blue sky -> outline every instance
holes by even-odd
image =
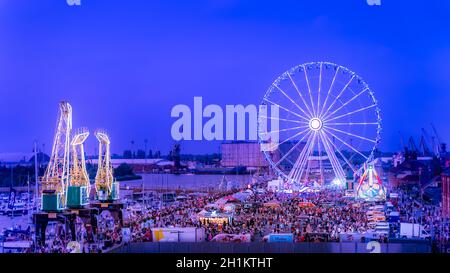
[[[74,127],[107,128],[113,140],[113,150],[118,153],[131,146],[129,141],[134,140],[137,147],[143,147],[145,138],[149,139],[149,147],[167,152],[172,143],[170,129],[174,119],[170,117],[171,108],[178,103],[192,105],[194,96],[203,96],[204,104],[258,104],[272,81],[289,68],[310,61],[330,61],[350,68],[366,80],[376,94],[383,116],[382,150],[397,150],[399,146],[398,130],[405,136],[418,135],[422,127],[429,128],[430,121],[435,124],[442,139],[450,139],[449,119],[446,110],[450,103],[450,2],[445,0],[425,1],[394,1],[382,0],[382,6],[368,6],[365,0],[334,1],[328,0],[244,1],[230,0],[208,1],[155,1],[81,0],[82,5],[78,7],[68,6],[65,0],[0,0],[0,152],[30,152],[34,139],[45,143],[48,151],[52,141],[58,102],[63,99],[70,101],[74,108]],[[200,153],[218,151],[218,143],[197,142],[182,142],[184,152]],[[94,152],[95,143],[92,137],[87,152]]]

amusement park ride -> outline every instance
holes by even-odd
[[[122,213],[123,203],[117,202],[119,195],[119,185],[114,179],[112,166],[110,160],[110,140],[108,134],[104,131],[96,131],[95,134],[99,142],[99,153],[97,174],[95,178],[95,200],[90,200],[91,192],[91,185],[86,166],[84,143],[91,133],[85,128],[80,129],[72,135],[72,106],[67,102],[60,102],[58,121],[50,160],[44,175],[41,180],[41,211],[36,213],[32,216],[36,226],[36,234],[40,235],[41,243],[45,242],[45,230],[49,222],[55,221],[63,223],[69,227],[74,241],[75,233],[75,222],[78,217],[83,223],[92,227],[95,233],[97,224],[96,215],[107,209],[116,220],[122,222]]]
[[[386,189],[383,185],[381,180],[376,171],[375,167],[371,164],[364,167],[365,170],[363,174],[360,178],[356,192],[356,197],[363,200],[368,201],[380,201],[386,199]]]
[[[377,177],[373,164],[375,151],[381,139],[381,111],[378,106],[374,93],[366,82],[354,72],[342,66],[327,62],[315,62],[299,65],[285,72],[272,83],[263,98],[262,105],[278,106],[280,110],[278,119],[279,127],[268,133],[260,128],[266,128],[267,121],[265,117],[261,117],[258,122],[260,145],[268,144],[266,134],[277,133],[278,139],[275,149],[263,152],[267,160],[278,177],[284,181],[282,190],[302,192],[311,188],[315,190],[329,185],[342,187],[347,184],[357,181],[358,177],[363,178],[363,183],[358,186],[360,190],[366,189],[366,179]],[[383,187],[373,179],[369,179],[370,189]]]

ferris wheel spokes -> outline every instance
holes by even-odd
[[[362,112],[363,111],[377,106],[377,104],[374,104],[372,105],[358,109],[354,111],[347,113],[346,114],[335,117],[334,117],[330,119],[324,120],[327,122],[331,121],[344,117],[355,114],[356,113]]]
[[[377,142],[376,140],[369,139],[359,135],[354,134],[337,129],[335,129],[335,128],[324,125],[324,128],[327,128],[335,131],[344,134],[361,139],[367,141],[374,143],[378,143]]]
[[[354,96],[350,99],[335,110],[332,112],[323,117],[323,119],[326,119],[333,115],[337,112],[342,109],[357,98],[367,91],[369,90],[369,88],[365,88],[365,89],[361,91],[361,92]]]
[[[339,154],[345,162],[352,170],[355,174],[357,170],[356,169],[350,162],[342,153],[338,148],[329,138],[329,137],[324,134],[325,139],[330,143]]]
[[[300,129],[310,127],[307,125],[303,125],[305,126],[292,127],[284,129],[276,130],[268,132],[267,132],[260,133],[264,135],[265,134],[270,134],[284,132]]]
[[[296,123],[303,124],[308,124],[307,122],[295,120],[281,118],[268,116],[260,116],[261,119],[267,119],[283,121]]]
[[[275,84],[272,85],[277,88],[285,97],[289,100],[300,110],[309,118],[312,118],[312,116],[309,116],[295,101],[283,91],[280,87]]]
[[[297,170],[297,174],[294,180],[295,181],[301,182],[301,179],[303,175],[306,165],[309,164],[311,155],[314,147],[314,143],[317,136],[317,132],[314,132],[312,136],[312,139],[308,142],[307,147],[308,145],[308,149],[305,154],[299,169],[299,173]]]
[[[291,73],[287,73],[288,76],[292,84],[296,90],[303,102],[307,109],[309,113],[309,117],[312,117],[313,115],[313,111],[312,113],[307,103],[306,102],[306,101],[302,95],[297,85],[290,74]]]
[[[314,135],[314,133],[311,133],[310,136],[309,136],[305,146],[303,147],[301,152],[294,165],[289,175],[290,180],[295,181],[294,177],[295,178],[296,178],[300,169],[303,165],[303,164],[305,157],[305,156],[311,145],[311,141]]]
[[[364,125],[362,126],[369,125],[379,125],[379,123],[375,122],[359,122],[353,123],[354,122],[341,123],[328,123],[327,121],[327,125],[338,126],[351,126]]]
[[[290,139],[292,139],[298,136],[302,133],[306,131],[308,131],[308,133],[303,136],[286,154],[274,165],[275,167],[277,166],[289,156],[292,152],[293,151],[300,145],[305,138],[311,134],[310,130],[306,129],[308,130],[303,131],[299,133]],[[289,138],[289,140],[285,140],[279,144],[278,143],[278,147],[283,144],[290,140]]]
[[[309,95],[311,103],[311,106],[313,110],[312,112],[314,117],[318,116],[316,114],[316,113],[313,100],[312,93],[309,80],[306,70],[308,69],[304,66],[303,65],[304,75],[305,73],[305,78],[307,85]]]
[[[323,143],[326,150],[327,155],[334,171],[336,178],[340,180],[341,181],[345,180],[345,174],[341,165],[329,143],[326,139],[323,132],[319,132]]]
[[[357,75],[353,75],[351,78],[344,87],[339,94],[335,97],[333,101],[329,106],[325,112],[324,115],[328,115],[327,114],[337,101],[342,95],[344,92],[348,87],[356,76]]]
[[[309,119],[308,119],[303,116],[302,116],[299,114],[284,107],[266,98],[264,98],[265,101],[270,103],[280,108],[281,109],[285,110],[285,111],[290,113],[307,121],[309,121]]]
[[[341,142],[349,148],[353,150],[353,151],[357,153],[367,160],[369,160],[369,157],[366,156],[359,151],[355,148],[337,136],[331,132],[326,129],[323,130],[330,134],[335,138]]]
[[[322,71],[323,63],[320,63],[320,68],[319,79],[318,88],[317,105],[317,115],[319,115],[320,109],[319,111],[320,107],[320,98],[322,82]]]
[[[331,84],[326,97],[324,103],[320,112],[319,116],[322,116],[323,114],[323,112],[326,106],[326,104],[328,100],[330,94],[333,88],[339,71],[340,67],[339,66],[336,70]]]
[[[322,147],[320,139],[321,139],[319,134],[319,138],[317,138],[318,151],[319,159],[319,164],[320,180],[320,184],[323,184],[324,182],[323,170],[322,155]]]

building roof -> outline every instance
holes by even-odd
[[[442,175],[449,176],[450,176],[450,168],[445,169],[442,173]]]
[[[429,163],[428,161],[411,160],[407,161],[409,160],[402,162],[401,164],[396,167],[391,168],[391,172],[398,173],[405,171],[417,171],[420,169],[418,168],[423,168],[430,164]]]
[[[28,161],[33,155],[33,153],[0,153],[0,162],[19,162]]]

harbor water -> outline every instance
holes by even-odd
[[[219,189],[219,186],[224,178],[224,175],[201,175],[183,174],[179,175],[171,174],[141,174],[142,178],[141,180],[129,181],[120,182],[122,187],[140,187],[144,186],[145,190],[164,190],[173,191],[177,190],[200,191],[214,191]],[[246,187],[251,182],[252,176],[250,175],[225,175],[226,180],[234,183],[238,187]]]

